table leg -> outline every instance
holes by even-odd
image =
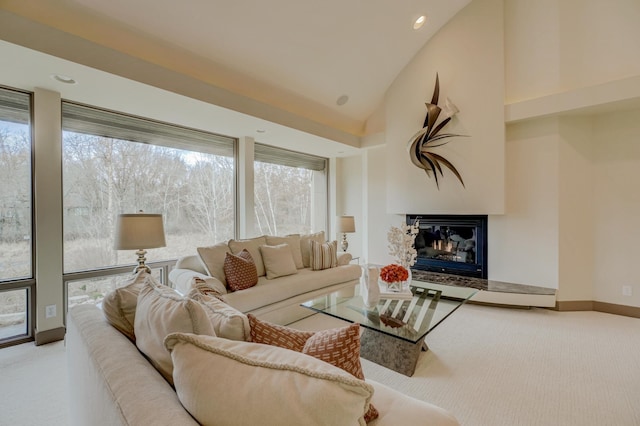
[[[413,376],[421,350],[427,347],[423,339],[414,344],[398,338],[376,331],[370,329],[364,328],[361,338],[361,357],[408,376]]]

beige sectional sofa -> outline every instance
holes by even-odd
[[[311,240],[325,242],[324,232],[307,235],[295,235],[284,237],[263,236],[248,240],[232,240],[209,247],[198,249],[198,254],[186,256],[178,260],[175,267],[169,274],[169,278],[174,288],[183,295],[188,293],[195,277],[199,278],[222,293],[225,302],[244,313],[251,313],[260,318],[279,324],[289,324],[314,313],[299,304],[325,294],[340,290],[349,293],[359,281],[362,271],[359,265],[349,264],[352,255],[345,253],[337,255],[337,267],[320,270],[311,270],[309,246]],[[230,293],[226,286],[223,265],[226,253],[237,252],[242,248],[247,248],[250,252],[258,265],[258,284],[250,288]],[[264,262],[259,248],[263,245],[274,246],[278,244],[289,244],[299,267],[294,274],[268,278],[269,262]]]
[[[70,424],[74,426],[98,425],[159,426],[199,425],[182,405],[178,393],[138,350],[132,341],[107,322],[99,308],[93,305],[81,305],[71,309],[68,316],[66,346],[69,380]],[[359,388],[373,390],[373,395],[370,400],[379,412],[379,418],[370,422],[368,426],[401,425],[416,425],[449,426],[458,424],[453,416],[439,407],[411,398],[374,381],[368,380]],[[202,381],[205,387],[211,384],[211,389],[204,389],[200,392],[212,392],[209,401],[221,396],[242,398],[239,394],[231,394],[232,381],[243,385],[248,389],[257,388],[261,395],[281,395],[288,390],[280,386],[275,389],[269,389],[268,383],[261,379],[249,377],[238,370],[237,380],[233,380],[235,370],[227,365],[235,359],[226,357],[224,367],[217,361],[204,366],[199,362],[191,362],[188,357],[181,362],[188,366],[202,367],[204,371],[212,377],[231,377],[232,379]],[[363,422],[343,421],[326,422],[330,415],[309,416],[304,425],[355,425]],[[256,351],[260,355],[259,344],[229,341],[226,345],[245,345],[247,351]],[[243,424],[222,418],[211,423],[222,425]],[[313,406],[327,402],[319,400],[302,399],[302,404]],[[334,403],[332,410],[349,413],[349,407]],[[301,391],[287,378],[285,382],[291,385],[290,391],[299,396]],[[272,425],[271,419],[262,414],[262,421],[250,424]],[[292,404],[285,404],[271,408],[284,411],[293,409]],[[336,375],[335,367],[328,365],[326,374]],[[289,356],[310,357],[283,349]],[[252,410],[252,401],[246,401],[245,410]],[[246,368],[250,364],[242,363],[238,367]],[[296,406],[297,413],[306,407]],[[281,422],[277,424],[287,425],[292,423]],[[317,408],[308,413],[319,412]],[[190,398],[203,395],[197,393]],[[206,337],[212,341],[218,338]],[[272,376],[278,377],[276,371]]]

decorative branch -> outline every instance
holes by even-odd
[[[445,107],[441,108],[437,105],[439,98],[439,78],[437,73],[434,91],[432,98],[431,103],[425,103],[427,110],[423,128],[411,137],[408,144],[410,159],[415,166],[424,170],[429,178],[432,171],[437,186],[439,190],[438,173],[442,177],[444,176],[442,166],[444,166],[452,171],[464,187],[465,185],[461,176],[453,164],[440,155],[432,151],[432,149],[443,145],[449,142],[448,138],[460,136],[464,138],[464,135],[440,132],[450,121],[453,116],[460,110],[447,98],[445,102]],[[445,118],[436,125],[441,112]]]

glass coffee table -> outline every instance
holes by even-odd
[[[457,309],[479,290],[471,288],[444,285],[413,280],[410,286],[413,297],[409,299],[387,299],[381,298],[377,305],[367,308],[360,293],[360,285],[355,286],[355,295],[344,297],[344,291],[339,291],[313,299],[300,305],[315,311],[346,321],[360,324],[363,329],[361,337],[361,357],[408,376],[413,375],[421,350],[428,350],[425,340],[426,335]]]

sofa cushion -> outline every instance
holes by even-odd
[[[237,253],[244,249],[246,249],[251,255],[256,265],[258,276],[264,276],[266,273],[263,261],[261,255],[259,247],[267,244],[265,236],[255,238],[244,240],[233,240],[233,239],[228,242],[228,245],[232,253]]]
[[[311,268],[315,271],[337,267],[337,241],[322,243],[313,240],[310,242],[311,246]]]
[[[252,256],[245,248],[236,254],[227,253],[224,263],[224,271],[227,278],[227,286],[232,291],[244,290],[257,284],[258,278],[256,267]]]
[[[357,265],[347,265],[322,271],[314,271],[307,269],[298,270],[298,274],[281,277],[276,280],[269,280],[264,277],[260,277],[257,285],[239,292],[233,292],[224,296],[227,303],[245,313],[267,305],[285,300],[292,297],[346,282],[358,280],[363,270]]]
[[[102,309],[105,317],[110,324],[126,336],[134,343],[136,339],[134,330],[134,326],[138,295],[141,289],[148,280],[155,282],[154,277],[145,271],[141,271],[136,274],[131,276],[124,282],[122,286],[106,294],[102,303]]]
[[[202,304],[213,327],[216,336],[232,340],[249,341],[250,337],[250,326],[247,316],[210,294],[203,293],[203,288],[194,287],[187,295],[187,297],[197,301]]]
[[[300,244],[300,234],[292,234],[285,237],[273,236],[266,236],[267,245],[273,246],[283,244],[287,244],[290,246],[293,258],[297,269],[301,269],[305,267],[304,266]]]
[[[197,251],[201,261],[209,275],[218,279],[226,286],[226,280],[223,267],[226,254],[231,252],[227,243],[219,243],[212,246],[204,247],[198,247]]]
[[[146,282],[139,292],[134,326],[136,338],[136,345],[140,351],[146,355],[157,370],[171,383],[173,367],[170,354],[163,345],[164,338],[169,334],[175,332],[181,332],[211,335],[216,335],[203,306],[195,300],[181,297],[173,289],[161,285],[157,286]]]
[[[262,257],[265,267],[267,279],[272,279],[297,273],[297,268],[294,261],[290,246],[291,245],[286,244],[274,245],[276,246],[265,245],[260,247]]]
[[[324,231],[321,231],[316,233],[303,235],[300,236],[300,245],[302,258],[304,267],[307,268],[311,267],[311,250],[310,241],[316,241],[322,243],[326,241]]]
[[[250,342],[258,343],[281,347],[287,349],[293,350],[301,353],[307,341],[315,333],[310,331],[302,331],[260,320],[252,314],[248,314],[250,329]]]
[[[181,333],[168,335],[165,342],[174,362],[174,383],[180,401],[200,424],[238,424],[271,426],[290,425],[365,425],[363,416],[373,393],[373,387],[338,368],[309,356],[277,347]]]

